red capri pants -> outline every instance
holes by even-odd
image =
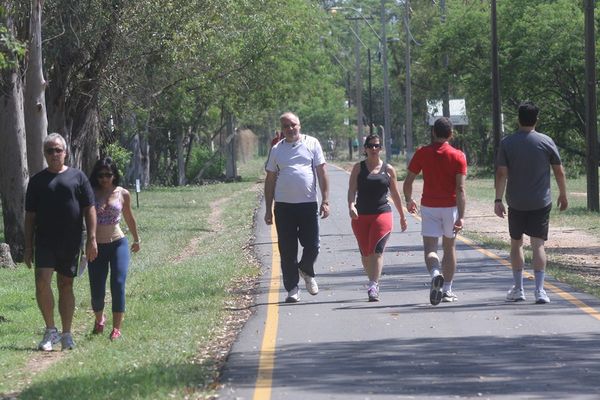
[[[377,214],[367,214],[359,215],[357,219],[352,219],[351,222],[352,229],[357,240],[360,252],[362,256],[368,256],[374,253],[382,254],[384,250],[388,239],[392,230],[393,224],[393,219],[392,212]]]

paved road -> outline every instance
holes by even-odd
[[[429,280],[422,258],[419,219],[410,217],[408,232],[400,233],[397,214],[394,223],[395,228],[384,256],[384,275],[380,283],[381,302],[367,303],[366,282],[347,214],[346,197],[348,173],[330,166],[332,215],[321,223],[322,245],[316,268],[320,294],[311,297],[304,289],[299,304],[283,304],[286,293],[281,284],[278,255],[272,229],[263,223],[263,205],[257,218],[255,249],[264,266],[254,317],[249,320],[233,348],[225,367],[219,399],[312,399],[600,399],[600,301],[550,279],[546,286],[553,303],[545,305],[534,305],[532,280],[525,281],[527,302],[509,303],[503,299],[513,280],[504,253],[480,249],[465,239],[457,243],[459,264],[454,286],[459,302],[429,305]]]

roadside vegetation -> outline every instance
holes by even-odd
[[[257,159],[243,166],[242,182],[172,188],[155,188],[141,192],[139,197],[140,207],[133,209],[139,224],[142,250],[132,258],[127,287],[127,308],[122,340],[110,342],[107,335],[92,336],[93,318],[90,305],[87,273],[76,281],[76,308],[74,326],[77,348],[69,353],[54,352],[46,354],[34,350],[43,333],[43,323],[35,301],[33,272],[21,264],[15,269],[0,269],[0,376],[0,398],[19,391],[19,399],[42,399],[79,398],[84,399],[133,398],[143,399],[201,397],[210,393],[210,383],[218,367],[206,351],[223,338],[216,338],[229,315],[239,297],[253,288],[236,282],[250,282],[260,273],[247,246],[252,233],[253,213],[260,195],[257,184],[264,160]],[[110,301],[105,310],[110,316]]]

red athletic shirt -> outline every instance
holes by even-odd
[[[418,175],[422,170],[423,174],[424,186],[421,201],[421,205],[429,207],[451,207],[456,206],[456,175],[460,174],[466,175],[467,169],[465,156],[463,152],[452,147],[447,141],[443,143],[434,143],[430,145],[419,148],[411,159],[408,170]]]

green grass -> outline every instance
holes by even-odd
[[[253,212],[257,204],[258,193],[251,190],[261,172],[264,160],[256,160],[245,165],[242,182],[180,188],[156,188],[140,193],[140,208],[134,210],[139,226],[143,249],[132,257],[127,288],[127,310],[122,339],[113,343],[108,340],[108,332],[101,336],[90,336],[94,318],[90,310],[89,289],[86,275],[75,283],[77,306],[74,323],[76,349],[62,357],[49,368],[31,377],[27,367],[28,360],[40,354],[34,350],[43,332],[43,323],[35,302],[33,273],[22,265],[16,270],[0,270],[0,278],[4,283],[0,289],[1,316],[0,332],[0,394],[21,389],[20,399],[86,398],[91,399],[122,398],[149,399],[173,397],[179,399],[194,392],[193,397],[205,394],[204,385],[210,382],[214,372],[213,361],[197,362],[197,354],[213,340],[217,327],[221,326],[226,310],[225,304],[233,295],[227,291],[237,277],[257,276],[259,270],[243,250],[251,235]],[[223,211],[220,221],[225,231],[216,233],[209,223],[210,203],[220,200]],[[171,260],[194,238],[200,238],[194,255],[176,264]],[[31,378],[30,384],[23,383]]]

